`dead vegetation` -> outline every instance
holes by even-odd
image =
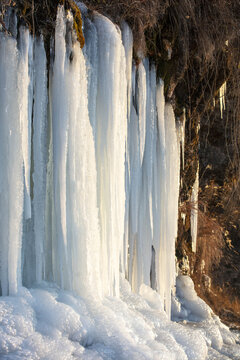
[[[199,210],[198,215],[198,232],[197,253],[195,265],[195,271],[196,273],[200,270],[202,274],[211,274],[214,269],[219,266],[220,263],[223,256],[224,243],[224,239],[223,235],[224,233],[223,229],[219,224],[216,219],[211,218],[209,215]]]
[[[119,24],[123,21],[127,22],[133,31],[134,43],[135,54],[144,53],[146,54],[147,51],[145,35],[145,32],[150,29],[154,29],[157,24],[162,21],[167,9],[170,5],[169,0],[163,0],[159,1],[153,0],[94,0],[85,0],[84,3],[92,10],[97,11],[111,18],[115,22]]]
[[[239,297],[232,293],[233,292],[228,290],[213,286],[210,291],[202,291],[200,283],[199,286],[195,287],[197,293],[201,298],[205,300],[212,309],[214,313],[218,315],[224,323],[234,330],[240,330],[240,304]]]
[[[218,217],[214,218],[212,214],[209,213],[207,204],[200,202],[198,216],[198,238],[196,254],[191,252],[191,241],[190,237],[186,238],[180,245],[180,238],[177,244],[177,254],[189,261],[189,273],[194,281],[196,293],[207,302],[216,314],[220,316],[223,321],[228,325],[234,328],[240,328],[240,284],[239,277],[240,271],[239,254],[232,243],[228,233],[218,222]],[[190,232],[190,215],[193,205],[189,202],[186,208],[185,204],[181,209],[186,215],[185,231]],[[216,192],[216,188],[213,184],[208,191],[213,193]]]

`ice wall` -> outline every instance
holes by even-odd
[[[108,19],[96,13],[91,20],[84,15],[84,31],[86,45],[82,52],[72,29],[73,17],[60,6],[56,22],[55,37],[51,43],[49,67],[48,71],[43,39],[37,37],[33,38],[26,29],[20,28],[17,39],[0,33],[0,94],[1,138],[0,147],[1,175],[0,219],[1,223],[1,291],[5,295],[17,292],[22,284],[29,287],[44,280],[56,282],[61,288],[73,291],[85,297],[92,296],[119,295],[120,272],[124,273],[135,292],[139,292],[142,284],[147,284],[159,292],[166,312],[170,316],[171,290],[175,282],[175,242],[177,231],[180,154],[180,145],[171,104],[165,104],[162,81],[156,82],[156,69],[146,58],[137,66],[133,65],[132,50],[133,41],[131,32],[126,23],[122,24],[122,31]]]
[[[90,292],[101,295],[100,266],[100,238],[97,202],[95,149],[93,135],[88,113],[87,81],[85,60],[79,45],[70,33],[65,32],[70,27],[72,20],[71,15],[66,18],[61,7],[58,13],[55,37],[55,58],[52,71],[52,81],[50,87],[51,96],[52,138],[53,158],[52,162],[53,184],[52,190],[53,194],[52,241],[52,278],[63,287],[86,295]],[[65,34],[69,41],[65,42]]]

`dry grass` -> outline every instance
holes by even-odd
[[[207,274],[211,273],[214,268],[218,267],[222,258],[223,254],[223,249],[225,245],[223,237],[223,230],[216,220],[212,219],[208,215],[201,211],[198,211],[198,231],[197,252],[197,256],[195,266],[196,271],[198,272],[203,260],[205,261],[204,272]]]
[[[200,297],[203,298],[206,303],[211,307],[215,314],[217,314],[225,324],[231,327],[231,328],[240,329],[240,301],[238,297],[231,293],[231,290],[227,289],[223,289],[219,287],[212,287],[210,291],[205,292],[204,293],[200,287],[196,287],[197,292]]]

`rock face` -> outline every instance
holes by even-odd
[[[239,88],[240,84],[239,51],[239,26],[240,0],[229,1],[217,0],[212,1],[196,0],[191,1],[185,0],[164,1],[150,0],[123,1],[111,0],[85,0],[90,12],[96,10],[106,15],[119,24],[125,19],[133,30],[135,59],[137,65],[146,54],[157,67],[157,73],[165,82],[165,97],[174,105],[176,118],[182,123],[186,117],[185,132],[184,165],[182,163],[178,237],[176,245],[176,253],[180,268],[184,274],[190,273],[194,282],[197,293],[212,306],[213,310],[228,323],[240,324],[240,263],[239,259],[240,249],[240,187],[239,183],[240,167],[240,113]],[[83,47],[84,41],[82,36],[80,14],[72,0],[46,0],[44,6],[41,0],[21,0],[17,2],[6,0],[1,2],[0,9],[1,13],[0,22],[3,31],[7,31],[3,16],[10,6],[14,8],[21,21],[29,26],[33,33],[43,33],[46,49],[50,52],[50,38],[55,24],[57,5],[64,3],[66,8],[73,12],[78,39]],[[199,165],[198,232],[196,253],[192,252],[191,213],[194,205],[191,201],[192,188],[195,181]],[[225,96],[222,86],[227,80]]]

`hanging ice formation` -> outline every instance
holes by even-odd
[[[192,251],[196,253],[197,243],[198,222],[198,203],[199,183],[199,161],[197,164],[196,177],[192,188],[191,201],[191,229],[192,247]],[[198,123],[197,128],[197,134],[199,133],[200,129],[200,123]]]
[[[223,118],[223,112],[226,108],[225,99],[227,89],[226,80],[220,88],[219,91],[219,96],[220,108],[221,118]]]
[[[178,134],[181,150],[181,165],[182,169],[184,169],[185,163],[185,158],[184,154],[185,148],[185,133],[186,115],[186,111],[184,107],[181,121],[178,121],[178,125],[177,128]]]
[[[29,287],[44,280],[55,282],[65,289],[72,290],[84,296],[91,294],[95,296],[114,295],[118,296],[120,272],[124,273],[134,291],[138,292],[142,283],[150,285],[160,293],[166,312],[170,314],[171,289],[175,281],[175,242],[177,231],[180,154],[180,146],[172,107],[164,102],[163,83],[156,80],[156,70],[145,58],[139,66],[132,65],[132,34],[127,25],[123,24],[122,31],[105,17],[96,14],[91,22],[86,16],[84,23],[86,46],[82,51],[71,30],[73,18],[60,7],[56,22],[54,56],[50,58],[49,76],[46,68],[47,62],[42,38],[32,38],[27,29],[20,27],[19,36],[15,38],[0,32],[0,129],[1,193],[0,197],[1,265],[1,295],[16,294],[22,284]]]
[[[196,178],[192,189],[191,202],[191,207],[192,205],[191,212],[191,228],[192,246],[192,251],[196,253],[197,239],[198,219],[198,201],[199,181],[199,163],[198,166],[196,174]]]

